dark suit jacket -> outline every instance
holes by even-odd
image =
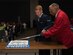
[[[35,28],[36,28],[37,32],[36,34],[40,34],[43,29],[46,29],[50,27],[51,25],[52,27],[52,22],[50,17],[48,17],[48,15],[43,14],[40,18],[38,17],[35,18],[33,23]],[[35,39],[44,40],[44,38],[42,37],[38,37]],[[39,20],[38,21],[38,19],[39,19]]]

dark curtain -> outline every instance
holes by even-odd
[[[27,23],[28,26],[30,26],[30,0],[0,0],[0,21],[3,22],[1,21],[6,22],[18,22],[18,17],[20,17],[20,21],[23,22]]]

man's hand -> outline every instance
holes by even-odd
[[[47,31],[49,31],[44,29],[41,31],[41,35],[45,37],[46,38],[48,38],[49,37]]]
[[[43,36],[46,31],[44,28],[41,32],[41,36],[42,34]]]
[[[44,29],[43,28],[42,33],[45,33],[47,31]]]

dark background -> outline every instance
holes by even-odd
[[[30,1],[32,0],[0,0],[0,23],[1,21],[10,22],[17,22],[18,21],[18,17],[20,17],[21,22],[23,22],[27,23],[28,27],[30,26],[30,4],[31,6]],[[44,13],[49,15],[49,12],[48,7],[51,3],[55,2],[59,4],[61,9],[63,10],[68,14],[69,18],[72,18],[73,16],[73,4],[72,0],[38,0],[38,3],[42,5],[43,7]],[[35,1],[36,0],[34,0],[34,1]],[[33,4],[33,1],[32,2]]]
[[[73,16],[73,4],[72,0],[39,0],[39,5],[40,3],[43,7],[44,13],[49,14],[48,6],[52,3],[58,3],[59,4],[61,9],[63,10],[68,14],[69,18],[72,18]]]
[[[30,18],[30,0],[8,0],[10,1],[6,0],[1,0],[3,1],[0,0],[0,21],[11,22],[18,22],[18,17],[20,17],[20,21],[23,22],[27,22],[25,23],[29,24]]]

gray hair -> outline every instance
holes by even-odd
[[[59,8],[59,5],[57,3],[53,3],[48,7],[52,7],[50,6],[54,7]]]

